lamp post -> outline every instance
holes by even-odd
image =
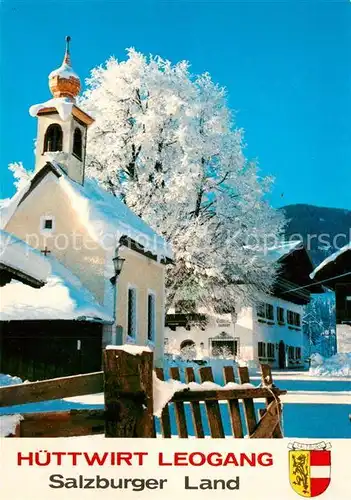
[[[112,344],[116,346],[116,338],[117,332],[116,334],[117,324],[116,311],[117,303],[116,305],[117,299],[117,282],[118,278],[121,273],[125,261],[126,260],[118,256],[118,250],[116,247],[115,255],[112,259],[114,267],[114,272],[115,272],[114,276],[109,279],[114,288],[114,298],[113,313],[114,325],[114,329],[112,333]]]
[[[118,278],[122,270],[125,260],[117,255],[117,251],[116,249],[115,257],[112,259],[114,267],[115,274],[110,280],[113,285],[115,285]]]

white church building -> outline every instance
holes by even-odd
[[[155,364],[162,365],[164,341],[165,266],[172,262],[172,251],[168,243],[119,199],[86,175],[86,148],[89,128],[95,120],[79,107],[77,100],[81,87],[80,80],[71,65],[69,40],[67,36],[65,54],[61,66],[49,74],[48,82],[52,97],[43,103],[31,106],[29,112],[37,120],[34,172],[28,174],[12,197],[2,204],[0,212],[1,245],[0,266],[0,372],[18,376],[24,379],[38,380],[101,370],[101,349],[109,344],[119,345],[126,343],[148,346],[154,353]]]
[[[196,314],[184,314],[176,307],[167,315],[165,337],[165,350],[171,353],[184,349],[191,350],[190,354],[199,359],[205,357],[232,356],[246,361],[251,360],[267,363],[276,368],[297,368],[303,366],[303,329],[302,320],[304,307],[310,300],[310,292],[321,293],[321,288],[313,282],[309,276],[313,267],[305,247],[298,241],[291,241],[269,250],[267,257],[276,261],[280,267],[272,293],[261,295],[261,301],[254,306],[237,308],[237,312],[230,314],[206,315],[206,311],[199,310]]]

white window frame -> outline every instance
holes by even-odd
[[[138,335],[138,295],[137,290],[138,290],[136,286],[128,283],[127,292],[126,317],[126,328],[126,334],[128,342],[135,343],[137,339]],[[135,323],[134,335],[129,335],[129,290],[133,290],[135,294],[135,312],[134,325]]]
[[[157,296],[156,294],[153,290],[149,289],[147,291],[146,305],[147,317],[147,333],[146,331],[147,340],[148,344],[155,345],[156,337],[156,303]],[[152,296],[154,305],[153,312],[153,328],[152,337],[150,340],[149,335],[149,296]]]
[[[55,222],[55,216],[51,215],[42,215],[40,218],[40,233],[43,234],[49,234],[54,232],[55,230],[56,223]],[[52,228],[45,228],[45,223],[47,220],[51,220],[52,222]]]

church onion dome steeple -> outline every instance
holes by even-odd
[[[65,97],[75,102],[75,97],[79,94],[81,86],[79,76],[72,70],[69,47],[69,43],[71,39],[68,35],[66,38],[66,49],[63,61],[61,66],[49,74],[49,84],[50,90],[55,99]]]
[[[72,115],[87,126],[91,125],[95,120],[76,105],[75,98],[79,94],[81,87],[79,76],[73,70],[71,64],[69,47],[70,37],[66,37],[66,49],[62,65],[58,68],[50,73],[49,78],[49,86],[53,97],[45,102],[32,105],[29,109],[29,114],[34,117],[39,117],[40,115],[57,112],[62,121],[68,121]]]

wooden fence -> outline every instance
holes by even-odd
[[[24,414],[14,434],[8,437],[61,437],[103,434],[107,437],[156,437],[156,428],[153,407],[153,353],[144,351],[139,355],[133,355],[117,348],[103,351],[103,371],[99,372],[3,387],[0,388],[0,407],[5,407],[104,392],[104,410],[76,410],[32,413]],[[280,424],[282,411],[279,397],[287,392],[274,387],[269,365],[261,365],[262,382],[260,387],[250,388],[207,390],[184,390],[176,393],[163,410],[160,420],[160,426],[163,437],[171,438],[171,406],[174,406],[177,434],[182,438],[187,438],[189,434],[189,423],[185,406],[189,405],[195,437],[201,438],[205,436],[204,423],[208,424],[211,438],[225,438],[223,419],[219,402],[224,402],[228,409],[232,435],[237,438],[241,438],[247,433],[250,438],[283,438]],[[199,371],[200,382],[213,381],[213,375],[210,367],[201,367]],[[235,381],[233,366],[224,367],[224,379],[226,383]],[[239,371],[239,384],[250,383],[247,367],[241,367]],[[193,368],[185,368],[186,383],[195,382],[195,373]],[[180,380],[179,368],[170,368],[170,377],[175,380]],[[255,404],[256,399],[264,399],[265,405],[256,415]],[[162,369],[156,369],[156,376],[164,381],[165,375]],[[205,405],[206,413],[201,412],[201,402]],[[243,410],[239,409],[242,400]]]

